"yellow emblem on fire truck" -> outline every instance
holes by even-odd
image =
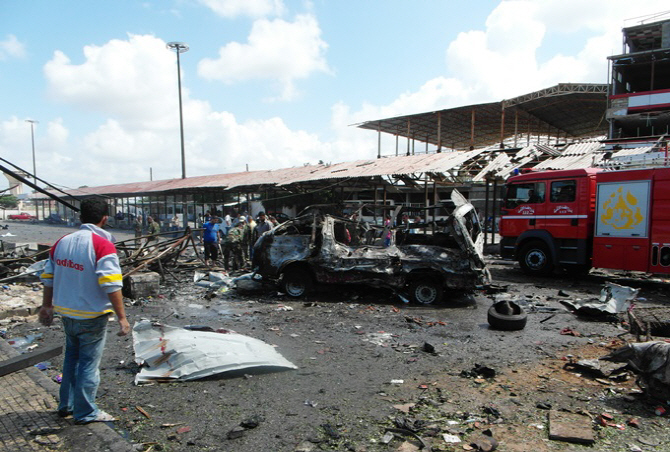
[[[619,187],[616,191],[612,193],[602,206],[604,212],[601,216],[601,222],[616,229],[631,229],[642,222],[644,218],[641,213],[640,207],[637,207],[638,202],[637,198],[628,191],[624,194],[623,187]]]

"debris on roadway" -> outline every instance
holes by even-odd
[[[610,282],[606,282],[601,292],[600,298],[596,300],[574,300],[576,301],[565,300],[559,301],[568,308],[572,312],[579,315],[590,316],[607,316],[625,312],[630,308],[640,290]]]
[[[297,369],[297,367],[282,356],[271,346],[260,340],[225,330],[211,331],[199,331],[165,325],[144,320],[136,323],[133,328],[133,345],[136,363],[142,367],[134,379],[136,384],[153,380],[179,380],[184,381],[197,379],[226,372],[253,369],[257,371],[264,370],[276,370]]]
[[[630,343],[616,350],[601,359],[617,362],[627,363],[639,374],[638,381],[639,386],[651,397],[662,401],[666,404],[670,399],[670,343],[661,341],[651,341],[640,343]]]

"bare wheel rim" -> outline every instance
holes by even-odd
[[[298,296],[302,295],[305,291],[305,285],[302,283],[298,281],[290,281],[285,284],[286,291],[290,294],[288,295],[297,296]]]
[[[526,265],[530,268],[535,270],[545,268],[547,261],[547,257],[543,251],[538,249],[534,249],[527,253],[525,260]]]
[[[431,285],[423,284],[419,284],[415,289],[415,296],[416,300],[423,304],[429,304],[434,302],[437,298],[437,289]]]

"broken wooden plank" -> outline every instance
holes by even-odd
[[[144,262],[123,275],[124,279],[133,274],[157,260],[160,259],[169,253],[189,239],[190,237],[189,235],[185,235],[166,249],[162,251],[157,255]]]
[[[33,352],[20,355],[0,362],[0,377],[23,369],[61,354],[63,348],[61,344],[57,346],[52,346],[33,351]]]

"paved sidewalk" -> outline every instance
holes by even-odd
[[[36,368],[32,366],[22,370],[0,377],[0,451],[51,451],[55,450],[66,451],[104,451],[119,452],[136,450],[109,426],[103,423],[94,423],[83,426],[75,426],[72,419],[62,419],[56,414],[58,389],[58,385],[45,376]],[[0,338],[0,361],[19,355],[5,340]]]

